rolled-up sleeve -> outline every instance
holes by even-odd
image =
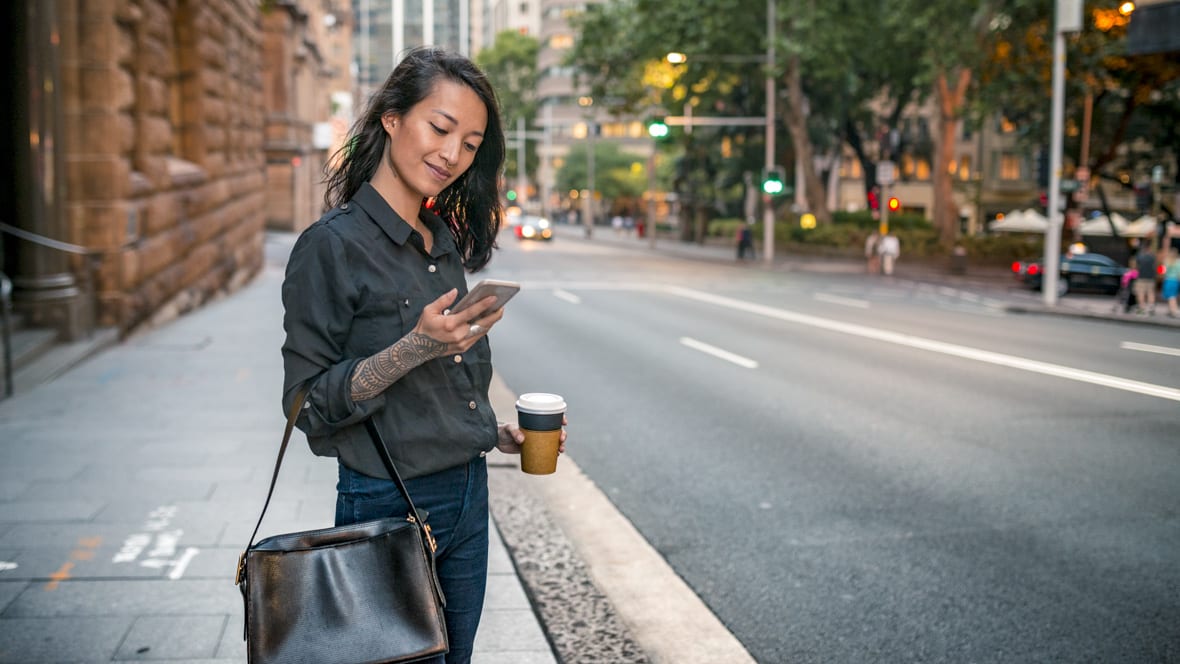
[[[307,391],[307,400],[296,425],[310,436],[327,436],[340,429],[362,421],[384,406],[384,396],[355,403],[351,396],[351,378],[357,364],[365,358],[347,356],[346,344],[360,293],[349,270],[344,243],[331,227],[317,223],[302,234],[291,252],[282,289],[286,338],[282,350],[284,366],[283,407],[288,412],[301,388]]]

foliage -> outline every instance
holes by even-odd
[[[1180,59],[1173,54],[1127,56],[1126,41],[1128,18],[1119,14],[1115,0],[1091,0],[1085,3],[1083,30],[1067,39],[1065,171],[1068,176],[1080,158],[1086,95],[1093,99],[1087,165],[1094,173],[1120,171],[1141,176],[1160,160],[1159,147],[1180,145]],[[977,104],[980,111],[997,110],[1016,127],[1017,136],[1030,151],[1049,146],[1049,106],[1042,97],[1050,85],[1053,29],[1050,15],[1025,6],[1022,11],[1008,11],[980,71],[981,84]],[[1121,147],[1131,148],[1120,154]]]
[[[538,78],[537,61],[540,45],[536,39],[513,30],[507,30],[498,34],[493,45],[477,54],[475,61],[485,72],[497,93],[504,127],[510,138],[517,127],[519,119],[524,119],[527,125],[536,117],[538,107],[536,92]],[[525,172],[537,172],[536,141],[529,141],[526,159]],[[517,174],[517,150],[509,150],[507,154],[506,175],[514,178]]]
[[[616,144],[602,141],[594,141],[594,166],[595,188],[604,199],[612,200],[619,198],[641,196],[648,186],[644,165],[646,159],[623,151]],[[574,144],[556,178],[556,185],[559,190],[585,190],[589,182],[587,142]]]

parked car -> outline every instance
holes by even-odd
[[[553,233],[549,219],[533,215],[522,215],[516,218],[516,222],[512,224],[513,232],[518,239],[541,240],[551,240]]]
[[[1121,278],[1128,269],[1105,255],[1093,253],[1078,254],[1062,256],[1059,269],[1058,288],[1058,295],[1062,296],[1073,290],[1097,291],[1114,295],[1119,291]],[[1043,271],[1041,261],[1019,261],[1012,264],[1012,271],[1017,279],[1033,290],[1040,290],[1042,285]]]

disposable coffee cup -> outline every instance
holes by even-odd
[[[559,450],[563,419],[566,409],[566,403],[560,395],[546,393],[528,393],[520,396],[516,403],[518,418],[518,425],[525,437],[522,445],[521,468],[525,473],[541,475],[555,472]]]

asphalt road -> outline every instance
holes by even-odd
[[[570,402],[569,454],[760,662],[1061,661],[1180,662],[1180,355],[1180,335],[1173,329],[1004,312],[1002,292],[980,294],[840,273],[781,273],[661,257],[574,240],[521,244],[505,236],[504,247],[484,276],[520,280],[524,286],[491,336],[497,370],[514,391],[558,391]]]

